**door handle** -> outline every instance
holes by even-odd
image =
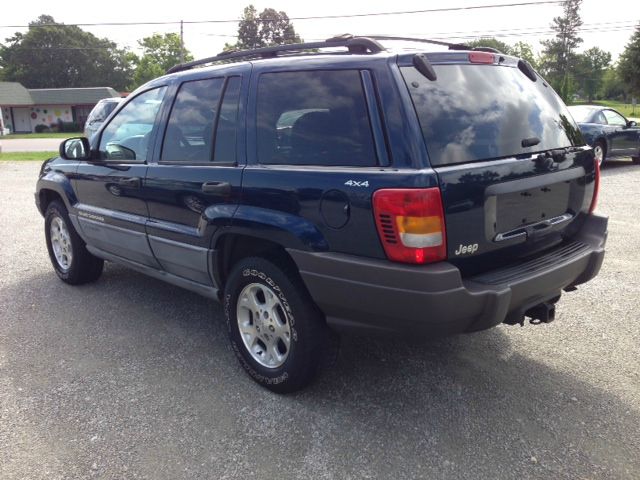
[[[202,184],[201,190],[205,193],[218,195],[223,196],[227,196],[231,194],[231,187],[230,183],[226,182],[207,182]]]
[[[141,179],[138,177],[133,177],[129,178],[125,178],[119,179],[118,184],[121,186],[136,188],[140,188],[141,186]]]

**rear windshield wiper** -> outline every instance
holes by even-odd
[[[524,148],[531,147],[539,144],[541,140],[537,137],[528,137],[530,138],[526,138],[521,141],[521,146]]]
[[[424,76],[431,81],[436,81],[437,77],[436,73],[432,65],[424,54],[415,54],[413,58],[413,64],[416,69]]]
[[[531,80],[535,82],[536,80],[537,82],[537,76],[534,69],[531,66],[528,62],[522,59],[519,59],[517,65],[519,69],[520,70]]]

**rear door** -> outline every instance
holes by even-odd
[[[160,151],[158,161],[150,165],[145,178],[143,190],[148,204],[150,218],[147,227],[149,243],[156,258],[164,270],[180,277],[206,285],[212,285],[210,270],[213,261],[210,242],[214,232],[219,226],[214,219],[218,217],[231,218],[239,200],[244,159],[242,145],[244,139],[241,94],[244,77],[246,87],[248,72],[246,65],[229,69],[224,73],[215,76],[184,81],[178,87],[162,138],[158,142]]]
[[[234,224],[264,219],[277,222],[277,227],[271,235],[274,241],[285,229],[314,248],[374,257],[384,257],[371,210],[371,194],[377,188],[396,184],[407,176],[390,168],[373,87],[373,61],[361,66],[347,60],[339,62],[322,61],[318,63],[302,60],[294,64],[285,60],[254,64],[249,111],[256,111],[255,120],[249,125],[248,164],[243,176],[243,201],[234,219]]]
[[[592,152],[584,145],[579,130],[561,100],[541,77],[531,80],[517,65],[517,59],[481,52],[457,52],[430,55],[438,79],[429,81],[410,62],[410,57],[400,62],[400,68],[415,107],[431,163],[439,178],[446,219],[448,258],[468,272],[488,269],[519,256],[526,256],[564,241],[581,221],[581,217],[588,211],[593,193],[594,164]]]

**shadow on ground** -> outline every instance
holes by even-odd
[[[198,477],[225,478],[273,478],[277,476],[323,478],[428,478],[629,478],[640,471],[638,431],[628,425],[640,425],[640,413],[613,395],[528,354],[528,340],[512,336],[508,326],[481,333],[411,344],[400,341],[345,337],[336,364],[305,392],[279,397],[260,388],[244,375],[228,347],[221,308],[214,302],[110,263],[98,283],[80,287],[66,286],[51,273],[31,276],[4,293],[15,300],[4,312],[17,318],[6,332],[9,348],[5,361],[22,399],[14,421],[33,436],[30,446],[43,464],[57,465],[69,476],[91,474],[115,477],[132,474],[154,478]]]

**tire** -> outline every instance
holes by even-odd
[[[633,164],[638,165],[640,165],[640,156],[635,156],[631,158],[633,159],[632,160]]]
[[[598,153],[601,152],[601,157],[599,160],[599,164],[601,168],[603,166],[606,159],[606,147],[605,143],[601,140],[598,140],[594,145],[594,155],[595,155],[597,159],[600,154]]]
[[[233,268],[225,288],[224,309],[232,348],[245,371],[259,384],[275,393],[287,393],[302,389],[314,379],[324,361],[330,344],[329,331],[323,316],[304,287],[298,273],[283,259],[269,259],[258,257],[241,259]]]
[[[104,261],[92,255],[86,248],[85,242],[81,239],[70,220],[68,213],[64,205],[58,201],[53,201],[48,205],[45,215],[45,230],[46,242],[49,256],[55,271],[59,278],[68,284],[77,285],[92,282],[99,278],[103,270]]]

